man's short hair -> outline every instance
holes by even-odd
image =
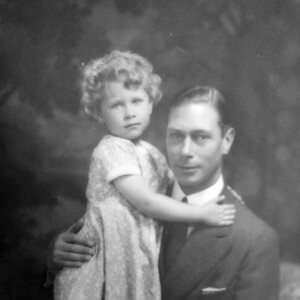
[[[226,127],[230,127],[231,125],[229,112],[226,101],[223,95],[216,89],[212,87],[204,86],[199,86],[195,86],[189,87],[177,93],[173,98],[170,105],[170,112],[175,108],[187,103],[206,103],[214,107],[218,113],[220,118],[219,122],[222,129],[226,126]]]

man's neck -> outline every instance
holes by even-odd
[[[207,188],[195,190],[195,192],[194,193],[186,194],[182,189],[179,183],[176,180],[172,192],[172,196],[174,199],[181,200],[184,196],[188,196],[188,199],[194,199],[192,198],[199,199],[208,199],[217,197],[222,191],[224,187],[224,180],[222,174],[221,174],[214,183],[207,187]]]
[[[213,178],[201,184],[194,186],[183,185],[178,182],[179,185],[182,190],[187,196],[193,194],[198,193],[205,190],[210,188],[211,186],[215,185],[217,181],[221,179],[219,178],[224,176],[222,176],[222,172],[218,172]]]

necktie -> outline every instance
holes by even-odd
[[[181,249],[185,243],[187,238],[187,229],[189,224],[180,222],[176,223],[175,222],[173,223],[169,223],[165,245],[164,263],[166,273],[169,271],[180,252]],[[187,199],[185,196],[181,201],[187,203]]]

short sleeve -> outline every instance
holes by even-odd
[[[173,172],[169,167],[166,159],[164,155],[155,147],[149,143],[144,141],[143,140],[143,145],[148,149],[151,156],[156,167],[157,168],[155,168],[162,181],[166,181],[168,185],[169,185],[173,184],[174,180],[174,176]]]
[[[131,141],[124,139],[116,137],[110,136],[105,136],[101,142],[95,150],[93,154],[93,158],[96,162],[100,169],[100,170],[104,175],[107,182],[111,182],[119,177],[126,175],[141,175],[141,172],[137,156],[135,150],[134,146]]]

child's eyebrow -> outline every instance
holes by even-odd
[[[112,98],[109,100],[113,103],[123,102],[122,101],[122,99],[115,97],[116,98]]]
[[[111,101],[109,105],[110,106],[119,105],[117,104],[122,104],[122,101],[118,99],[115,99]]]

